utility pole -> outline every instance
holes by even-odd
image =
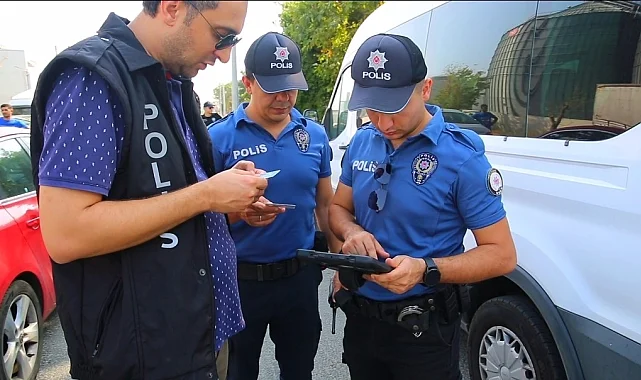
[[[238,87],[237,70],[236,47],[237,46],[233,46],[231,51],[232,65],[232,81],[231,85],[232,95],[232,109],[235,110],[238,106],[239,102],[238,95]]]
[[[221,85],[221,105],[222,115],[220,116],[225,116],[226,114],[226,109],[225,92],[225,84]]]

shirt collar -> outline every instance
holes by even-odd
[[[128,26],[129,20],[119,16],[112,12],[100,28],[97,34],[103,39],[111,37],[115,48],[120,52],[130,71],[134,71],[160,63],[148,54],[140,42]]]
[[[441,108],[437,106],[433,105],[426,104],[426,108],[431,115],[432,115],[432,119],[430,121],[420,134],[421,135],[427,137],[435,145],[437,145],[438,140],[445,127],[445,123]]]
[[[242,124],[241,121],[244,121],[245,123],[256,124],[254,121],[249,118],[244,109],[250,104],[246,102],[240,104],[236,110],[233,115],[234,126],[237,128]],[[292,110],[290,113],[291,120],[296,126],[301,125],[306,128],[306,120],[300,112],[296,108],[292,108]]]

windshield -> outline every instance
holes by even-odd
[[[480,124],[479,122],[470,116],[462,112],[443,111],[444,120],[449,123],[462,124]]]

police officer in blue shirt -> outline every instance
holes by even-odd
[[[295,256],[298,248],[315,248],[316,221],[335,251],[340,249],[340,243],[333,236],[328,225],[328,210],[333,194],[330,176],[331,149],[324,129],[316,123],[303,117],[294,107],[299,90],[307,90],[308,86],[302,72],[300,48],[289,38],[279,33],[267,33],[256,40],[250,47],[245,58],[246,74],[242,80],[252,100],[247,104],[242,104],[232,113],[209,128],[217,170],[232,167],[240,160],[253,161],[256,166],[268,172],[280,170],[278,174],[269,179],[269,189],[253,209],[238,215],[230,215],[232,234],[237,247],[239,288],[246,328],[231,339],[229,378],[235,380],[254,380],[258,378],[260,353],[268,325],[281,372],[281,380],[311,380],[321,329],[321,324],[318,307],[318,287],[322,278],[320,267],[311,265],[302,266]],[[267,206],[269,202],[295,205],[294,210]]]
[[[356,380],[425,379],[453,380],[461,378],[458,361],[460,312],[466,308],[466,288],[458,285],[480,281],[510,272],[516,265],[515,250],[501,198],[502,176],[485,158],[483,141],[474,133],[445,122],[440,108],[424,104],[423,98],[428,99],[432,86],[421,51],[410,39],[399,35],[380,34],[367,39],[356,53],[351,70],[355,85],[348,107],[352,110],[365,109],[371,122],[356,132],[345,154],[340,181],[330,209],[330,226],[338,238],[344,241],[342,253],[366,255],[384,260],[394,269],[386,274],[350,278],[345,271],[336,279],[334,298],[347,316],[344,334],[344,359],[349,367],[351,378]],[[468,228],[474,233],[478,246],[464,253],[463,238]]]

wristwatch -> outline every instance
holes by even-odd
[[[427,286],[434,286],[440,283],[441,275],[440,271],[432,258],[423,258],[426,264],[426,268],[423,277],[423,284]]]

